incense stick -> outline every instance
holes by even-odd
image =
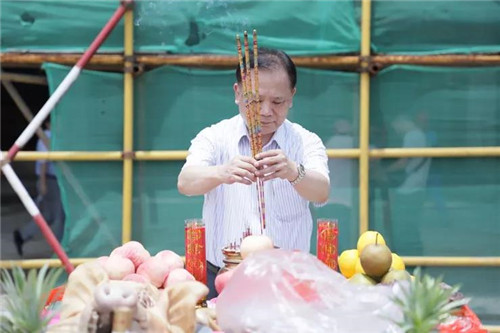
[[[258,73],[258,51],[256,30],[253,30],[254,71],[253,80],[252,79],[248,35],[246,31],[244,33],[244,41],[245,63],[244,65],[240,37],[237,33],[236,39],[240,72],[241,76],[243,93],[246,112],[247,124],[250,137],[250,144],[252,156],[255,157],[258,153],[262,152],[261,123],[260,118],[260,105]],[[266,227],[265,216],[264,187],[262,179],[258,177],[257,184],[258,206],[261,225],[261,232],[262,234]]]
[[[256,123],[255,122],[257,154],[258,153],[262,152],[262,146],[261,123],[259,87],[258,62],[258,56],[257,33],[255,29],[253,31],[253,41],[254,63],[254,107],[255,114],[254,112]],[[266,229],[265,211],[264,188],[263,180],[259,177],[258,179],[257,185],[260,198],[259,204],[260,202],[261,228]]]

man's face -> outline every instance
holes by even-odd
[[[264,137],[270,138],[273,134],[285,120],[292,105],[293,99],[296,89],[291,89],[289,79],[287,73],[282,69],[277,70],[259,70],[259,85],[261,132]],[[235,94],[235,100],[238,106],[240,113],[248,126],[246,111],[245,98],[243,94],[243,88],[241,84],[235,83],[233,87]],[[252,77],[253,79],[253,70]]]

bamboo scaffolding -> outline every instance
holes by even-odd
[[[10,269],[16,266],[18,266],[23,269],[31,269],[35,268],[36,269],[41,267],[46,264],[50,267],[60,267],[63,265],[59,259],[28,259],[26,260],[0,260],[0,268],[6,269]],[[97,258],[70,258],[69,260],[72,265],[76,266],[90,261]]]
[[[370,150],[370,157],[377,158],[387,158],[410,157],[430,157],[443,158],[458,157],[462,158],[469,157],[500,157],[500,147],[491,146],[489,147],[464,147],[422,148],[396,148],[376,149]]]
[[[406,266],[443,266],[462,267],[466,266],[479,267],[500,267],[500,257],[435,257],[419,256],[421,257],[414,257],[407,256],[402,258]]]
[[[40,126],[43,121],[78,77],[82,70],[119,21],[125,12],[125,8],[130,4],[132,0],[124,0],[116,10],[112,16],[104,26],[96,37],[52,94],[14,143],[7,153],[3,156],[1,169],[6,178],[35,222],[40,228],[45,239],[59,258],[65,267],[67,273],[71,273],[74,268],[64,250],[47,223],[36,204],[29,194],[10,164],[19,150],[23,148],[26,143],[33,135]]]
[[[6,80],[12,82],[24,83],[28,84],[41,85],[47,85],[47,79],[43,76],[26,74],[2,72],[1,75],[1,79],[3,83],[5,79]]]
[[[59,161],[57,165],[63,176],[73,189],[88,210],[94,221],[104,226],[103,227],[102,232],[107,236],[109,244],[115,244],[113,236],[105,226],[99,213],[91,202],[91,201],[81,186],[79,182],[65,162]],[[2,83],[11,97],[12,97],[16,105],[27,121],[30,122],[33,118],[33,114],[29,107],[28,107],[15,87],[8,81],[2,78]],[[50,147],[49,139],[42,130],[41,128],[36,128],[36,135],[40,138],[46,147]]]
[[[359,233],[361,234],[368,230],[369,226],[369,136],[369,124],[370,102],[370,75],[368,71],[363,70],[360,75],[360,107],[359,154]],[[362,0],[361,33],[361,57],[370,57],[370,48],[371,38],[370,34],[371,16],[371,0]],[[361,62],[362,69],[367,69],[369,65],[367,62]]]
[[[500,257],[402,257],[402,258],[406,266],[447,267],[500,267]],[[31,259],[27,260],[4,260],[0,261],[0,268],[11,268],[17,265],[24,269],[37,268],[41,268],[44,264],[48,264],[51,267],[61,267],[62,264],[60,260],[56,259]],[[72,264],[77,265],[96,259],[97,258],[74,258],[69,260]]]
[[[78,60],[69,72],[60,83],[33,119],[16,140],[9,150],[7,157],[6,162],[12,161],[19,150],[23,148],[26,143],[33,135],[36,129],[40,127],[43,121],[50,113],[55,106],[70,88],[79,76],[82,70],[87,64],[121,19],[127,8],[133,0],[123,0],[120,4],[111,17]]]
[[[39,160],[62,161],[121,161],[123,153],[119,151],[103,152],[79,151],[50,151],[46,152],[28,151],[20,151],[16,156],[16,161],[34,161]],[[2,154],[4,157],[7,155],[7,151],[3,151]]]
[[[135,160],[146,160],[153,161],[157,160],[166,161],[168,160],[173,161],[181,161],[185,160],[188,154],[188,151],[178,150],[180,151],[135,151]]]
[[[488,331],[486,332],[493,333],[500,333],[500,326],[487,325],[483,325],[482,328],[486,330]]]
[[[414,65],[424,65],[447,66],[453,66],[474,65],[481,66],[500,65],[500,54],[441,54],[439,55],[375,55],[370,58],[371,62],[383,65],[403,64]]]
[[[463,54],[417,55],[382,55],[364,57],[357,55],[332,55],[291,57],[296,65],[302,67],[325,68],[358,68],[363,60],[383,66],[399,64],[439,66],[500,66],[500,54]],[[211,55],[211,54],[189,55],[145,54],[136,54],[135,59],[137,63],[149,66],[171,65],[195,67],[210,67],[233,68],[238,64],[237,56]],[[82,54],[68,53],[25,53],[8,52],[0,54],[0,60],[2,66],[27,65],[40,65],[45,62],[52,62],[71,65],[77,62]],[[96,55],[89,61],[89,65],[105,65],[121,67],[124,63],[124,57],[120,54],[105,54],[101,53]]]
[[[451,158],[461,158],[474,157],[479,158],[500,157],[500,147],[456,147],[452,148],[398,148],[376,149],[369,150],[369,154],[370,158],[391,158],[414,157]],[[123,159],[124,152],[118,151],[106,151],[102,152],[86,151],[51,151],[47,152],[21,151],[16,156],[16,161],[34,161],[39,160],[64,161],[119,161]],[[136,151],[132,154],[134,160],[151,161],[182,161],[186,159],[189,151],[181,150],[169,150],[159,151]],[[329,158],[359,158],[360,154],[360,149],[354,148],[352,149],[327,149],[327,154]],[[6,156],[6,150],[1,153]]]
[[[133,99],[134,90],[133,83],[133,69],[134,63],[130,60],[124,62],[124,125],[124,133],[123,176],[123,187],[122,210],[122,244],[131,240],[132,232],[132,211],[133,189]],[[133,20],[133,10],[128,8],[124,17],[124,54],[127,59],[132,59],[134,52],[133,44],[134,38],[133,31],[134,27]]]

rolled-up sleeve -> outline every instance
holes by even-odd
[[[322,174],[330,183],[328,163],[328,158],[326,153],[326,149],[320,138],[315,134],[310,132],[304,139],[304,166],[306,170],[312,170]]]
[[[187,166],[208,166],[215,165],[215,152],[216,148],[215,143],[216,138],[215,137],[212,129],[210,127],[203,130],[191,141],[191,145],[189,149],[187,158],[183,168]]]
[[[328,164],[328,158],[326,153],[326,149],[322,141],[316,134],[310,132],[303,138],[304,142],[304,157],[303,164],[305,169],[314,171],[319,173],[325,177],[329,185],[330,183],[329,171]],[[323,202],[313,202],[314,207],[321,207],[325,205],[328,201],[327,199]]]

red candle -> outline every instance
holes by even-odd
[[[204,222],[200,219],[190,219],[185,221],[185,250],[186,270],[190,272],[194,276],[196,280],[205,284],[207,283],[206,260],[205,233],[205,227]]]
[[[335,270],[338,270],[338,265],[337,261],[338,255],[338,221],[335,219],[326,219],[322,218],[317,220],[317,258],[329,267]]]

